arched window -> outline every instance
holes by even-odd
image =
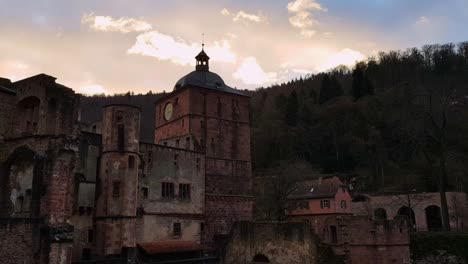
[[[378,208],[374,210],[374,219],[379,220],[387,220],[387,213],[385,209],[383,208]]]
[[[440,231],[442,228],[441,212],[440,207],[435,205],[432,205],[425,208],[425,209],[427,228],[430,231]]]
[[[409,227],[414,228],[415,228],[416,224],[415,216],[414,211],[410,208],[406,206],[402,206],[398,211],[396,218],[402,218],[407,220],[408,222]]]

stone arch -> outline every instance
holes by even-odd
[[[409,226],[414,228],[416,225],[416,223],[415,214],[413,210],[407,206],[403,206],[399,208],[396,218],[402,218],[407,220]]]
[[[43,163],[44,159],[40,157],[33,151],[26,146],[22,146],[13,151],[5,162],[1,163],[0,174],[0,204],[3,204],[0,208],[0,217],[35,217],[39,215],[39,211],[40,189],[42,184]],[[15,206],[18,201],[21,205]]]
[[[433,205],[431,205],[425,208],[426,222],[428,231],[439,231],[442,229],[441,210],[439,206]]]
[[[253,257],[252,264],[253,264],[270,263],[269,258],[262,254],[258,254]]]
[[[374,210],[374,219],[379,220],[387,220],[387,211],[383,208],[378,208]]]

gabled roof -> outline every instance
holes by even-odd
[[[337,176],[332,176],[330,177],[320,178],[318,179],[298,182],[296,191],[291,194],[289,198],[293,199],[304,198],[314,199],[319,198],[329,198],[334,197],[338,190],[342,187],[347,187]]]

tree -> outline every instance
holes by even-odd
[[[343,91],[341,85],[338,81],[335,76],[331,76],[331,77],[327,74],[325,74],[322,80],[320,92],[319,103],[322,104],[336,97],[341,96],[343,95]]]
[[[353,96],[355,100],[356,101],[363,97],[374,94],[374,88],[370,80],[366,74],[366,69],[367,65],[366,64],[361,62],[362,63],[358,63],[353,71],[352,75],[353,79],[352,86],[352,90]]]
[[[298,114],[298,110],[299,104],[297,95],[296,91],[294,91],[288,96],[287,101],[285,117],[286,123],[289,126],[293,127],[297,125]]]

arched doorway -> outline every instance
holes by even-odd
[[[399,209],[397,214],[397,218],[402,218],[407,220],[408,222],[409,227],[413,229],[416,227],[416,223],[414,211],[410,208],[406,206],[404,206]]]
[[[257,264],[270,263],[269,259],[264,255],[262,254],[258,254],[256,255],[255,255],[252,261],[252,264]]]
[[[440,231],[442,228],[441,212],[440,207],[435,205],[431,205],[431,206],[426,207],[425,211],[426,217],[427,229],[430,231]]]
[[[378,208],[374,210],[374,219],[379,220],[387,220],[387,213],[385,209],[383,208]]]

